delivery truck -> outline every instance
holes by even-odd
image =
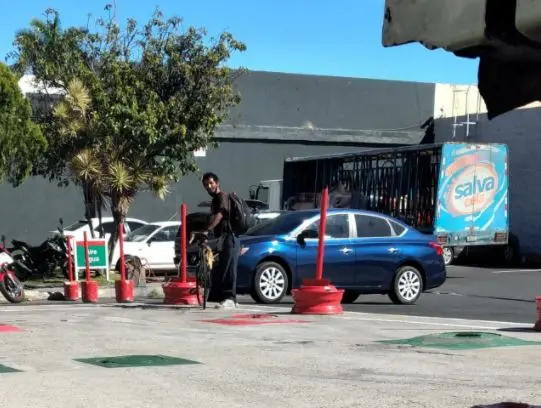
[[[511,262],[516,260],[516,247],[510,238],[508,212],[508,148],[506,144],[441,143],[393,148],[373,149],[352,153],[288,158],[284,160],[282,199],[284,209],[291,210],[319,207],[321,191],[325,186],[329,187],[329,207],[365,209],[388,214],[427,234],[432,234],[444,247],[445,264],[451,264],[459,257],[477,252],[496,251],[502,261]]]

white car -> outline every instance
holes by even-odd
[[[146,268],[153,270],[171,270],[175,269],[174,261],[175,241],[176,235],[180,225],[180,221],[165,221],[163,222],[155,222],[149,223],[131,232],[125,236],[124,243],[124,255],[138,258]],[[120,250],[118,242],[113,253],[112,264],[119,271]]]
[[[72,237],[77,240],[84,240],[84,231],[86,231],[89,239],[91,239],[90,228],[86,220],[80,220],[63,228],[64,229],[64,234]],[[114,219],[113,217],[102,217],[102,226],[106,241],[108,242],[115,228]],[[147,222],[136,218],[126,218],[124,228],[125,234],[126,234],[147,224]],[[100,229],[99,218],[91,218],[95,238],[100,237]],[[59,234],[58,230],[50,231],[50,235]]]

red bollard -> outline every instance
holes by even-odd
[[[186,222],[187,208],[186,204],[182,204],[180,209],[181,229],[181,254],[180,277],[173,278],[162,286],[164,293],[164,304],[177,305],[198,305],[197,294],[197,288],[195,278],[187,278],[187,239]]]
[[[80,289],[79,282],[74,280],[72,259],[71,236],[66,236],[67,248],[67,255],[68,281],[64,283],[64,295],[65,299],[71,301],[75,301],[79,299],[79,287]]]
[[[326,229],[326,223],[328,203],[328,187],[325,187],[322,193],[321,201],[320,226],[317,258],[316,263],[316,275],[315,279],[304,279],[300,288],[292,290],[292,296],[294,304],[291,312],[299,314],[315,314],[320,315],[343,314],[342,301],[344,290],[338,289],[331,284],[330,280],[323,279],[324,240]]]
[[[124,250],[124,231],[123,224],[119,224],[119,234],[120,264],[120,271],[121,279],[115,281],[115,287],[116,301],[119,303],[129,303],[134,301],[134,294],[133,281],[126,279],[125,267]]]
[[[85,303],[97,303],[98,299],[98,284],[95,280],[91,280],[90,275],[90,264],[88,250],[88,238],[86,230],[84,233],[85,265],[85,281],[81,281],[82,297],[82,301]]]

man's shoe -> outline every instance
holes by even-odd
[[[217,309],[232,309],[236,308],[238,304],[234,301],[230,299],[227,299],[219,303],[216,306]]]

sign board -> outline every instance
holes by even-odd
[[[109,279],[108,250],[107,240],[102,239],[87,240],[88,245],[89,265],[91,270],[104,269],[106,270],[106,277],[108,281]],[[75,265],[74,267],[76,279],[78,280],[78,274],[79,270],[86,270],[86,265],[84,239],[76,242],[75,251]]]
[[[506,244],[509,228],[508,205],[508,147],[504,144],[445,143],[442,149],[442,155],[438,185],[435,230],[436,236],[446,236],[449,240],[448,244],[452,246]]]

